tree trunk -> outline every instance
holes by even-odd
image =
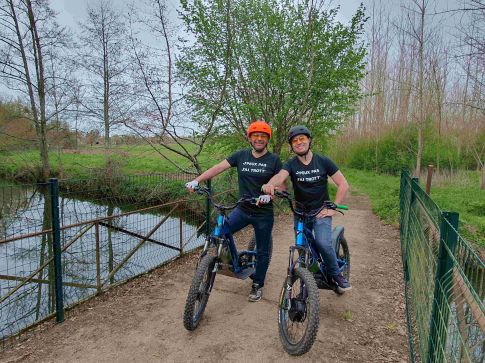
[[[423,0],[420,7],[420,26],[418,39],[419,47],[419,60],[418,65],[419,69],[418,80],[419,114],[419,119],[417,123],[418,129],[418,138],[416,166],[415,176],[419,177],[419,174],[421,169],[421,165],[423,150],[423,130],[425,122],[424,101],[424,56],[424,22],[426,6]]]
[[[423,147],[423,142],[422,129],[420,125],[418,127],[418,139],[416,164],[416,168],[415,173],[414,173],[416,177],[419,177],[421,168],[421,164]]]
[[[485,190],[485,163],[483,163],[482,166],[482,189]]]
[[[24,36],[19,27],[19,23],[15,9],[12,1],[8,2],[11,10],[17,36],[18,40],[18,47],[21,55],[24,73],[25,73],[25,81],[28,91],[33,121],[36,131],[41,159],[42,167],[42,177],[43,181],[47,180],[50,174],[50,168],[48,152],[48,147],[46,131],[45,96],[45,84],[43,63],[42,56],[42,49],[36,26],[36,20],[32,8],[31,0],[26,0],[27,11],[31,30],[37,77],[37,87],[35,87],[30,75],[30,71],[23,40]],[[40,116],[36,102],[33,88],[37,88],[37,93],[39,100]]]
[[[40,39],[38,34],[36,22],[33,12],[31,0],[26,0],[29,22],[34,43],[33,45],[37,75],[37,93],[39,100],[39,107],[40,115],[38,133],[40,148],[40,152],[42,164],[42,180],[46,182],[50,175],[50,169],[48,149],[47,132],[46,107],[45,86],[44,67],[43,62],[42,47],[40,43]]]

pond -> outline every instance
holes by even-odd
[[[204,236],[199,234],[196,226],[201,220],[187,210],[167,216],[168,210],[158,207],[139,212],[131,211],[134,205],[126,206],[106,202],[82,200],[71,195],[61,195],[59,199],[60,226],[72,226],[61,230],[62,263],[64,306],[70,306],[97,293],[97,285],[100,281],[104,286],[120,282],[150,270],[178,256],[181,243],[185,252],[204,244]],[[0,184],[0,242],[20,235],[24,238],[0,244],[0,300],[0,341],[11,335],[55,312],[55,306],[52,263],[40,268],[52,255],[52,233],[37,234],[43,230],[49,229],[51,224],[51,212],[48,194],[42,187],[22,186],[6,186]],[[6,295],[35,271],[34,280],[26,284],[6,299]],[[97,226],[85,222],[103,218]],[[142,238],[152,231],[150,238],[142,244]],[[165,219],[160,228],[155,228]]]

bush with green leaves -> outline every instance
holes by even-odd
[[[398,128],[392,129],[380,135],[375,135],[354,139],[351,143],[343,144],[338,137],[332,142],[329,148],[330,156],[339,164],[362,170],[366,170],[397,175],[403,167],[413,169],[416,163],[417,135],[415,124],[408,124]],[[439,170],[477,169],[477,156],[484,160],[485,131],[469,136],[464,144],[463,140],[454,132],[450,132],[440,135],[430,120],[424,130],[424,145],[422,159],[422,166],[433,165]]]
[[[202,130],[215,126],[244,136],[248,123],[255,119],[263,118],[273,126],[274,136],[270,142],[270,149],[279,154],[286,145],[286,136],[290,128],[297,124],[307,124],[316,135],[327,135],[337,129],[347,117],[355,112],[354,105],[361,96],[359,82],[365,74],[365,45],[362,39],[366,18],[363,5],[359,7],[349,22],[345,25],[337,20],[338,8],[328,9],[313,2],[297,2],[290,0],[236,0],[232,1],[214,0],[181,0],[181,14],[187,31],[196,41],[185,43],[177,63],[179,74],[190,87],[187,97],[195,112],[194,120]]]

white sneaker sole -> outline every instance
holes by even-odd
[[[261,296],[257,298],[254,298],[250,297],[249,296],[248,301],[252,302],[256,302],[261,300],[262,296]]]
[[[338,285],[337,289],[339,293],[343,293],[352,289],[352,286],[351,286],[347,288],[343,288],[339,286]]]

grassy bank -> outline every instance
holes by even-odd
[[[380,175],[370,172],[347,168],[343,170],[351,186],[351,193],[360,193],[368,195],[372,204],[372,209],[381,219],[387,223],[397,225],[399,224],[399,177],[384,175]]]
[[[149,146],[139,145],[113,147],[108,153],[101,147],[84,148],[77,150],[64,150],[59,154],[52,150],[49,158],[53,174],[60,177],[79,178],[86,178],[96,174],[110,173],[127,175],[153,173],[170,173],[178,171],[172,163],[187,169],[190,165],[187,159],[173,152],[163,152],[172,162],[163,158]],[[0,153],[0,174],[3,178],[27,181],[34,181],[39,174],[40,168],[39,152],[33,150]],[[204,167],[211,165],[215,160],[213,154],[205,154],[200,157],[199,163]]]
[[[453,179],[436,176],[433,182],[430,194],[441,210],[458,212],[460,221],[459,232],[467,239],[482,249],[485,248],[485,191],[479,188],[479,172],[463,172]],[[373,211],[387,223],[399,225],[399,176],[378,175],[374,173],[355,169],[345,169],[344,171],[354,192],[363,193],[370,197]],[[425,179],[422,178],[420,183],[424,189]]]

